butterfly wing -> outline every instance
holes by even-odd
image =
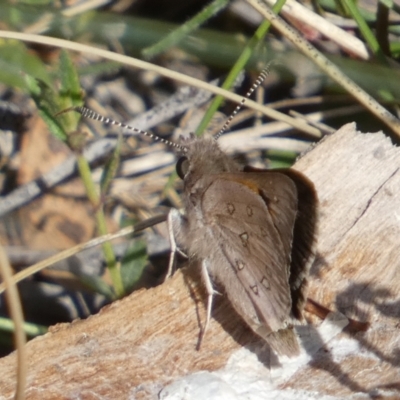
[[[272,172],[265,172],[264,174],[254,173],[219,174],[213,178],[212,182],[207,188],[202,197],[202,209],[216,242],[220,243],[220,248],[227,261],[247,293],[247,298],[239,302],[234,298],[238,294],[232,292],[232,285],[224,285],[225,275],[219,265],[212,266],[211,275],[224,286],[228,296],[239,314],[245,318],[246,311],[252,306],[266,332],[274,332],[284,328],[290,314],[291,304],[289,281],[290,252],[292,241],[293,229],[297,207],[297,194],[296,187],[289,177]],[[253,331],[257,328],[252,321]]]
[[[307,279],[310,268],[314,261],[316,253],[318,225],[318,197],[313,183],[305,176],[301,173],[293,169],[279,169],[273,171],[288,176],[296,186],[298,199],[298,210],[294,227],[293,238],[293,242],[291,254],[292,258],[291,261],[289,282],[291,290],[292,304],[292,310],[294,317],[300,320],[302,319],[302,312],[306,301],[307,293]],[[244,170],[250,172],[254,172],[264,174],[265,170],[256,169],[247,165]]]

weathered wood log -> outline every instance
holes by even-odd
[[[213,317],[200,351],[196,350],[201,325],[204,320],[204,293],[188,271],[179,272],[171,279],[156,288],[137,292],[104,308],[98,315],[69,324],[58,324],[47,334],[28,343],[28,371],[27,399],[156,399],[161,391],[160,398],[220,399],[261,398],[284,395],[288,398],[341,398],[352,395],[361,398],[372,396],[400,397],[400,250],[400,151],[382,133],[364,134],[355,131],[355,124],[349,124],[324,140],[299,160],[295,166],[315,183],[321,206],[318,252],[317,259],[311,271],[309,296],[316,301],[353,319],[370,322],[370,328],[365,332],[342,329],[346,320],[321,322],[311,317],[309,326],[298,329],[306,352],[295,361],[277,360],[264,343],[249,330],[223,297],[217,299],[213,312]],[[12,354],[0,360],[0,399],[11,399],[15,388],[16,356]]]

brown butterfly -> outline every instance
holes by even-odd
[[[291,326],[294,318],[302,320],[302,311],[305,303],[308,271],[314,259],[317,197],[312,183],[300,173],[293,170],[265,171],[241,166],[223,152],[213,138],[192,138],[181,143],[186,153],[178,160],[177,171],[184,183],[183,211],[171,209],[168,220],[170,228],[172,251],[170,271],[173,265],[175,250],[180,249],[193,261],[199,261],[201,265],[201,275],[207,289],[208,298],[206,327],[210,319],[214,289],[214,282],[221,286],[236,311],[253,331],[265,339],[278,354],[294,355],[299,353],[298,342]]]

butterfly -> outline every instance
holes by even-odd
[[[167,276],[172,276],[177,252],[187,255],[190,263],[200,264],[202,278],[208,294],[206,322],[203,331],[203,337],[211,317],[213,298],[216,293],[215,285],[221,287],[236,311],[250,328],[269,343],[276,353],[291,356],[299,354],[299,346],[292,324],[301,319],[306,297],[308,272],[315,258],[318,212],[318,199],[313,183],[302,174],[292,169],[273,170],[269,171],[240,165],[220,149],[218,139],[227,128],[230,122],[245,102],[244,97],[215,138],[206,136],[198,138],[193,134],[187,139],[182,139],[180,144],[169,142],[151,134],[104,117],[84,107],[72,108],[86,117],[117,125],[154,138],[177,148],[182,154],[177,163],[177,173],[183,181],[183,210],[171,209],[167,217],[171,247],[171,255]],[[267,75],[269,66],[266,67],[245,97],[249,97]]]
[[[183,210],[171,209],[168,219],[172,252],[169,271],[172,271],[177,250],[186,254],[191,262],[200,263],[202,279],[207,290],[207,318],[203,332],[210,321],[213,298],[216,293],[214,283],[221,287],[236,311],[250,328],[269,343],[276,353],[292,356],[299,353],[299,345],[292,326],[294,320],[302,320],[302,313],[306,299],[307,275],[315,256],[317,211],[317,196],[312,182],[299,172],[289,169],[268,171],[241,166],[221,150],[216,140],[211,137],[197,138],[193,135],[181,143],[184,153],[177,163],[177,173],[183,180]]]

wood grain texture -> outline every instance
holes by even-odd
[[[295,385],[304,389],[322,388],[326,394],[346,396],[356,392],[366,393],[381,392],[388,395],[394,390],[393,398],[400,397],[400,259],[399,255],[400,231],[400,149],[392,145],[391,140],[380,133],[359,134],[350,123],[321,143],[297,163],[295,167],[303,172],[315,183],[321,205],[319,242],[317,259],[312,268],[309,297],[333,309],[339,310],[348,317],[363,321],[369,321],[371,325],[367,332],[355,334],[356,343],[349,342],[349,334],[342,333],[343,353],[333,360],[329,353],[320,352],[311,365],[287,382],[288,387]],[[357,346],[352,349],[346,347],[346,339],[349,346]]]
[[[310,361],[275,389],[308,391],[322,395],[363,397],[372,395],[400,398],[400,259],[399,254],[400,232],[400,151],[382,133],[364,134],[356,132],[354,125],[349,124],[324,140],[297,162],[295,167],[314,182],[321,202],[318,255],[311,272],[309,296],[327,307],[341,311],[348,317],[371,322],[368,332],[344,331],[313,356]],[[28,343],[28,378],[27,399],[155,399],[162,388],[171,381],[197,371],[215,371],[225,367],[230,357],[241,348],[247,347],[269,371],[276,363],[276,359],[270,357],[265,345],[244,324],[224,298],[217,298],[209,328],[200,351],[196,351],[200,326],[204,319],[204,294],[192,272],[180,271],[170,280],[156,288],[137,292],[103,309],[100,313],[85,320],[53,327],[49,333]],[[0,399],[11,399],[15,388],[15,353],[0,360]]]

